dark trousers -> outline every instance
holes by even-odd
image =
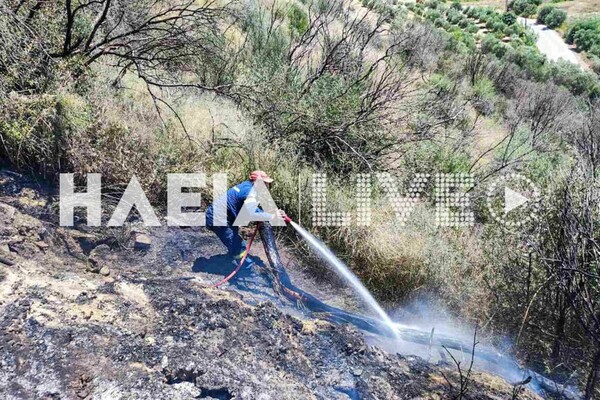
[[[234,257],[239,255],[245,250],[246,246],[246,242],[240,237],[239,232],[239,227],[235,226],[207,226],[207,228],[214,232],[221,241],[227,248],[229,255]]]

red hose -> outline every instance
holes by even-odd
[[[239,264],[236,269],[227,276],[221,280],[214,284],[210,285],[210,287],[214,288],[219,286],[227,282],[236,275],[244,263],[249,253],[250,248],[257,233],[259,228],[259,224],[258,223],[254,231],[247,244],[246,249],[242,258],[241,259]]]

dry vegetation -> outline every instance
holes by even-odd
[[[588,399],[596,395],[600,333],[598,294],[597,199],[584,182],[596,179],[599,104],[583,79],[575,91],[568,71],[536,75],[519,57],[498,59],[423,21],[408,20],[401,8],[387,5],[364,7],[355,2],[255,1],[201,3],[190,1],[10,1],[1,2],[0,31],[6,44],[0,50],[0,155],[14,167],[55,181],[57,172],[101,172],[110,191],[120,191],[134,172],[157,205],[163,200],[168,172],[228,170],[231,181],[243,179],[249,170],[260,168],[272,172],[278,180],[273,190],[279,206],[308,221],[312,212],[307,201],[298,209],[297,184],[308,185],[313,168],[329,173],[332,210],[353,210],[353,172],[390,171],[405,188],[415,172],[473,172],[482,184],[503,172],[516,171],[529,175],[551,195],[541,222],[518,235],[508,235],[482,213],[473,229],[436,228],[430,200],[415,209],[406,226],[399,226],[383,193],[376,194],[373,225],[315,229],[349,263],[380,299],[394,305],[429,296],[441,300],[459,317],[486,327],[481,335],[516,338],[516,351],[536,369],[587,389]],[[472,191],[476,210],[482,210],[483,187]],[[572,370],[581,371],[577,378],[569,377]]]

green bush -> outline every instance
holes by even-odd
[[[453,0],[452,5],[451,3],[451,8],[456,10],[461,11],[463,8],[462,4],[457,0]]]
[[[555,7],[550,5],[544,5],[539,9],[537,17],[537,22],[540,23],[545,24],[545,20],[548,15],[549,15],[551,11],[555,9]]]
[[[592,69],[596,74],[600,75],[600,57],[595,55],[590,55],[590,60]]]
[[[571,25],[567,32],[565,39],[567,43],[572,44],[575,42],[575,36],[578,32],[582,31],[586,31],[597,32],[600,30],[600,17],[593,16],[577,21]]]
[[[309,23],[307,15],[299,6],[292,2],[288,11],[288,17],[291,31],[292,35],[302,35],[308,28]]]
[[[510,4],[509,8],[516,14],[525,17],[529,17],[533,15],[537,12],[537,6],[542,3],[538,0],[515,0]]]
[[[517,21],[517,17],[516,16],[513,12],[507,12],[502,15],[502,19],[505,24],[510,26],[514,25]]]
[[[499,19],[494,19],[490,21],[486,24],[487,28],[494,32],[504,32],[505,28],[508,26]]]
[[[473,87],[473,92],[471,98],[474,108],[482,114],[485,115],[491,115],[495,110],[495,101],[497,96],[494,84],[490,79],[484,77],[479,79],[478,79]]]
[[[600,43],[600,32],[586,29],[584,29],[576,32],[574,36],[574,44],[580,49],[586,51],[590,50],[591,48]]]
[[[499,58],[501,58],[505,55],[506,51],[506,47],[503,42],[491,34],[487,34],[484,38],[481,45],[482,51],[486,53],[490,53],[495,55]]]
[[[452,8],[450,8],[447,12],[446,17],[449,23],[454,24],[459,24],[463,18],[463,16],[461,12],[456,10]]]
[[[424,3],[427,8],[436,9],[440,6],[440,2],[437,0],[428,0]]]
[[[583,70],[577,65],[562,60],[557,63],[553,63],[550,70],[550,75],[558,85],[564,86],[577,95],[588,95],[592,97],[597,97],[600,93],[600,83],[595,75],[589,72]]]
[[[549,28],[554,29],[558,27],[564,23],[568,14],[563,10],[558,9],[552,6],[547,5],[540,8],[538,14],[537,21],[548,26]]]
[[[547,17],[545,22],[547,26],[553,29],[557,28],[563,24],[566,20],[567,19],[567,15],[566,11],[558,9],[554,9]]]
[[[441,14],[438,10],[434,9],[431,9],[427,11],[425,16],[428,20],[433,21],[434,21],[441,18]]]
[[[518,32],[514,25],[512,26],[506,26],[504,30],[503,29],[503,33],[505,36],[514,37],[518,38]]]

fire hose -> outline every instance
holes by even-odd
[[[243,265],[248,255],[253,242],[260,227],[260,223],[258,223],[254,231],[250,237],[246,246],[243,256],[242,256],[238,265],[229,275],[217,282],[211,285],[210,287],[215,288],[227,282],[237,274]]]
[[[316,315],[335,324],[349,323],[362,330],[384,336],[388,336],[390,332],[381,321],[373,318],[353,313],[328,305],[309,293],[293,285],[284,267],[277,248],[271,225],[267,222],[258,223],[248,241],[245,252],[236,269],[226,277],[210,287],[218,287],[233,278],[241,268],[245,261],[257,233],[260,234],[269,263],[268,274],[276,293],[284,296],[301,308],[308,309]],[[574,400],[580,398],[579,394],[569,388],[563,386],[531,370],[519,366],[516,362],[497,352],[496,351],[477,351],[478,358],[494,363],[506,363],[511,364],[519,370],[526,376],[533,378],[534,382],[545,390],[552,393],[559,393],[566,398]],[[398,329],[400,338],[405,341],[431,346],[432,339],[431,334],[414,329],[406,328]],[[435,340],[436,345],[462,352],[467,348],[460,340],[438,335]],[[287,224],[292,220],[285,215],[284,219]]]

